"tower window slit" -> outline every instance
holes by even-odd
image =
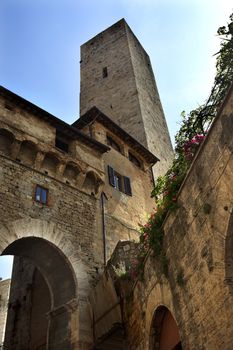
[[[103,70],[103,78],[106,78],[108,76],[108,72],[107,67],[104,67]]]

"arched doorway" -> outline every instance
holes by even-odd
[[[150,350],[182,350],[182,346],[178,327],[174,318],[169,310],[164,306],[159,306],[156,310],[153,317],[150,334]]]
[[[10,350],[20,350],[24,349],[37,350],[50,350],[73,349],[72,340],[74,337],[71,324],[74,319],[74,314],[76,310],[76,282],[72,268],[64,254],[52,243],[42,238],[34,237],[27,237],[16,240],[5,248],[1,255],[15,255],[15,260],[13,270],[5,337],[5,347]]]

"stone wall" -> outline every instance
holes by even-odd
[[[1,88],[0,108],[0,217],[1,221],[0,234],[0,254],[18,255],[21,259],[28,258],[32,260],[32,272],[36,268],[40,270],[52,294],[50,315],[52,320],[50,339],[59,339],[59,343],[51,345],[51,349],[56,348],[56,350],[64,348],[67,340],[67,333],[63,332],[63,340],[59,327],[62,322],[68,322],[70,326],[70,337],[73,347],[88,346],[92,343],[92,314],[88,298],[88,294],[97,281],[106,261],[105,248],[109,258],[119,239],[139,238],[136,229],[139,222],[145,222],[147,210],[152,209],[152,201],[147,201],[152,185],[151,172],[149,168],[136,168],[127,157],[109,148],[98,141],[77,134],[70,126],[64,125],[62,130],[66,136],[69,144],[69,153],[56,147],[56,123],[61,123],[56,118],[47,114],[24,100],[21,105],[14,102],[22,99]],[[123,175],[130,176],[133,193],[132,197],[118,192],[108,184],[107,164],[111,165]],[[24,318],[17,315],[20,319],[14,338],[16,342],[22,336],[17,332],[22,327],[27,334],[22,337],[26,343],[33,331],[29,326],[23,327]],[[37,184],[47,190],[48,197],[45,204],[36,201],[35,191]],[[102,190],[106,192],[108,199],[105,203],[106,247],[104,245],[101,194]],[[63,315],[68,315],[68,320],[57,321],[61,310]],[[10,322],[9,334],[12,334],[14,321]],[[34,307],[25,313],[26,317],[33,313]],[[18,282],[16,276],[16,285],[22,279],[18,272]],[[27,281],[21,287],[27,291]],[[31,125],[30,132],[27,127],[29,119]],[[12,100],[10,110],[8,104],[11,96]],[[104,158],[105,151],[109,151],[109,155]],[[45,128],[44,119],[48,120]],[[28,299],[33,300],[33,293]],[[45,138],[39,136],[44,132]],[[22,299],[20,295],[14,299]],[[72,290],[73,294],[65,293]],[[14,350],[15,344],[10,345]],[[33,286],[38,285],[33,281]]]
[[[152,176],[151,165],[134,151],[135,155],[140,163],[140,167],[137,166],[129,160],[129,152],[134,152],[127,144],[127,142],[109,131],[109,130],[99,123],[95,122],[92,126],[93,136],[99,141],[106,144],[106,137],[110,136],[116,141],[122,151],[120,152],[112,148],[103,157],[104,165],[106,177],[105,184],[103,188],[107,199],[104,200],[105,212],[106,235],[107,255],[109,259],[119,240],[133,240],[138,241],[139,236],[138,232],[139,224],[144,224],[146,221],[148,213],[152,212],[154,205],[154,200],[150,196],[153,186],[153,180]],[[120,175],[129,177],[132,191],[132,197],[122,192],[117,190],[112,186],[110,185],[108,175],[108,166],[110,166]]]
[[[164,175],[171,163],[174,157],[171,142],[167,125],[155,80],[149,56],[143,48],[138,40],[127,24],[126,28],[131,57],[137,90],[138,97],[141,111],[142,123],[138,124],[136,129],[135,126],[135,120],[132,120],[132,126],[129,126],[125,120],[124,128],[129,130],[134,126],[135,129],[134,136],[140,135],[142,126],[145,130],[146,138],[138,140],[144,145],[161,160],[155,164],[153,168],[155,179],[160,175]]]
[[[121,20],[86,43],[81,46],[81,91],[80,108],[82,116],[89,109],[94,106],[98,108],[158,157],[161,160],[154,166],[154,173],[156,179],[158,175],[164,174],[172,160],[173,154],[171,143],[159,96],[154,77],[149,58],[145,51],[124,20]],[[106,66],[109,75],[103,78],[103,70]]]
[[[6,332],[4,343],[6,349],[29,349],[34,350],[38,348],[44,349],[46,345],[48,322],[47,314],[51,308],[51,302],[48,288],[42,276],[31,261],[23,257],[15,257],[14,260],[12,275],[12,281],[9,298],[9,304],[7,317]]]
[[[67,139],[71,144],[71,152],[65,153],[55,147],[55,128],[49,120],[45,126],[43,120],[43,111],[38,111],[34,105],[28,113],[27,101],[15,106],[15,97],[12,95],[11,109],[7,108],[8,99],[1,98],[0,131],[0,156],[1,160],[0,171],[0,216],[1,220],[0,237],[0,253],[25,256],[34,252],[32,257],[36,266],[43,267],[46,276],[52,284],[50,288],[54,293],[59,291],[63,284],[62,279],[63,268],[53,262],[59,270],[51,275],[44,264],[52,257],[51,252],[58,250],[65,266],[69,265],[70,273],[74,275],[76,307],[60,304],[53,299],[51,314],[54,320],[60,317],[54,309],[60,307],[64,316],[68,311],[70,322],[68,319],[70,339],[74,347],[81,346],[92,343],[91,320],[90,306],[86,296],[95,282],[104,263],[103,252],[103,243],[101,223],[99,219],[100,211],[100,192],[105,176],[103,166],[102,152],[103,146],[99,145],[88,139],[83,142],[81,137]],[[39,185],[48,190],[48,199],[46,205],[36,201],[35,194],[35,185]],[[40,239],[48,245],[54,247],[47,258],[43,256],[46,249],[37,247],[34,243],[36,238]],[[59,339],[60,344],[55,344],[50,348],[62,349],[62,333],[56,335],[54,340]],[[52,332],[58,332],[61,318]],[[26,239],[25,243],[20,247],[20,239]],[[30,130],[25,127],[30,120]],[[39,138],[40,131],[45,137]],[[67,297],[67,301],[74,303]],[[82,325],[77,327],[78,321]],[[22,322],[20,329],[23,325],[23,317]]]
[[[0,281],[0,346],[1,346],[4,340],[4,335],[6,322],[8,306],[8,301],[10,286],[11,280],[9,279],[5,280]]]
[[[160,338],[162,323],[162,316],[154,323],[156,311],[164,309],[172,312],[167,314],[174,318],[179,330],[179,336],[175,327],[176,343],[181,338],[182,348],[186,350],[203,349],[210,350],[231,350],[233,342],[233,329],[231,320],[233,316],[233,260],[232,256],[233,226],[233,182],[232,178],[233,166],[233,122],[233,87],[232,87],[211,128],[205,141],[200,148],[186,177],[178,195],[178,211],[169,214],[164,223],[164,252],[167,260],[162,260],[154,256],[152,252],[148,254],[145,261],[143,277],[133,282],[122,283],[121,277],[114,282],[117,293],[123,297],[123,315],[128,350],[149,350],[160,349]],[[124,244],[120,243],[113,255],[113,266],[126,265],[132,249],[125,255],[124,250]],[[108,265],[108,270],[112,272],[112,267]]]
[[[164,241],[164,247],[168,263],[168,277],[164,276],[161,262],[151,255],[147,259],[145,267],[144,281],[138,281],[134,289],[131,301],[125,304],[125,314],[127,326],[129,349],[150,349],[151,330],[152,320],[156,309],[162,305],[166,306],[172,313],[178,325],[181,337],[183,349],[219,349],[228,350],[232,349],[233,339],[233,329],[231,320],[233,316],[232,278],[233,274],[232,245],[233,221],[232,217],[233,199],[232,173],[233,169],[233,145],[232,141],[233,127],[233,89],[231,89],[204,143],[198,153],[180,191],[178,199],[179,208],[175,214],[170,214],[167,218],[164,225],[165,234]]]

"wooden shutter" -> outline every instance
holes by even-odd
[[[108,165],[108,170],[109,182],[111,186],[116,187],[115,181],[114,170],[113,168]]]
[[[130,178],[124,176],[124,185],[125,193],[130,196],[132,196],[131,184],[130,183]]]

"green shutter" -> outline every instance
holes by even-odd
[[[115,181],[114,170],[113,168],[108,165],[108,170],[109,182],[111,186],[116,187]]]
[[[124,176],[124,185],[125,193],[130,196],[132,196],[131,184],[130,183],[130,178]]]

